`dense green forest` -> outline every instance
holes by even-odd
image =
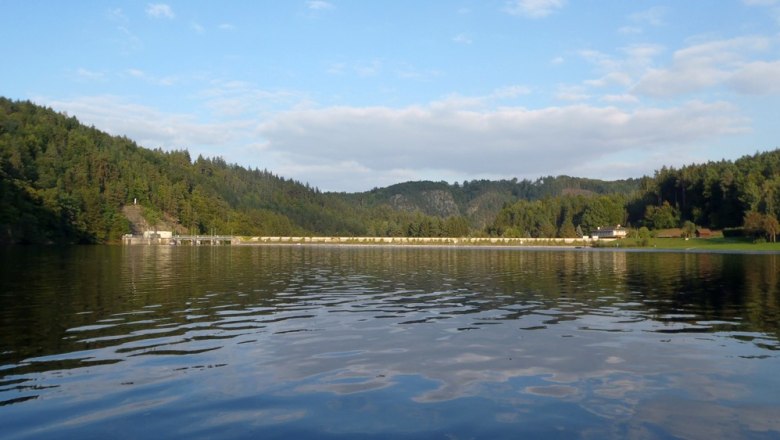
[[[475,230],[482,230],[493,222],[501,209],[507,204],[520,200],[540,200],[565,194],[573,195],[628,194],[638,190],[640,181],[636,179],[623,180],[611,182],[565,176],[547,176],[534,181],[517,179],[492,181],[488,180],[474,180],[451,184],[444,182],[406,182],[383,188],[376,188],[368,192],[344,195],[346,200],[365,206],[377,206],[386,205],[397,209],[409,211],[419,211],[430,216],[444,217],[453,216],[465,217],[469,222],[470,227]]]
[[[680,169],[663,168],[652,177],[611,182],[563,176],[526,180],[443,182],[409,182],[360,193],[324,193],[306,184],[277,176],[267,170],[249,169],[214,158],[191,158],[188,152],[145,149],[126,137],[111,136],[78,120],[26,101],[14,101],[0,97],[0,243],[113,243],[134,229],[126,208],[138,203],[148,224],[164,224],[180,232],[249,235],[439,236],[495,235],[504,236],[574,236],[604,225],[623,224],[653,228],[678,227],[687,222],[714,228],[743,227],[749,234],[774,239],[780,205],[780,150],[758,154],[738,160],[687,166]]]
[[[650,230],[682,227],[688,231],[700,227],[719,229],[737,229],[736,233],[773,241],[780,230],[777,219],[780,214],[780,149],[743,157],[735,161],[723,161],[687,166],[677,169],[665,167],[655,173],[654,177],[645,177],[639,180],[638,188],[633,191],[601,196],[566,195],[534,201],[521,200],[504,207],[488,230],[494,235],[515,236],[576,236],[572,229],[588,233],[599,226],[621,224],[638,228],[645,227]]]
[[[0,242],[73,242],[90,243],[113,242],[132,229],[121,208],[138,202],[151,225],[167,219],[185,232],[260,235],[296,235],[316,233],[342,235],[364,234],[372,213],[354,209],[338,197],[327,197],[309,186],[274,175],[266,170],[248,169],[227,163],[221,158],[191,158],[186,151],[151,150],[140,147],[127,138],[111,136],[94,128],[82,125],[76,119],[30,103],[0,99]],[[398,217],[413,217],[409,212]]]

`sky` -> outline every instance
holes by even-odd
[[[245,167],[263,169],[329,191],[362,191],[413,180],[459,182],[472,179],[533,178],[560,174],[609,180],[650,175],[662,167],[729,159],[780,147],[780,0],[651,1],[601,0],[374,0],[121,1],[1,1],[0,29],[4,60],[0,73],[0,96],[44,105],[114,135],[123,135],[148,148],[190,151],[191,156],[218,157]]]

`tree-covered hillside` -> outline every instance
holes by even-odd
[[[136,202],[141,205],[148,224],[155,224],[164,219],[188,232],[252,235],[420,235],[469,234],[468,227],[459,219],[428,216],[421,213],[394,210],[384,206],[365,207],[351,202],[336,194],[325,194],[304,184],[277,176],[265,170],[249,169],[227,163],[221,158],[191,158],[187,151],[148,150],[123,137],[116,137],[79,123],[77,119],[28,102],[16,102],[0,97],[0,243],[92,243],[117,242],[131,227],[121,208]]]
[[[592,197],[571,194],[534,201],[523,200],[504,206],[489,229],[490,234],[506,236],[563,237],[572,236],[572,226],[587,234],[597,227],[625,224],[638,228],[645,227],[649,229],[682,228],[693,231],[697,227],[718,229],[729,228],[742,228],[747,236],[774,241],[780,229],[777,218],[780,214],[780,149],[743,157],[735,161],[723,161],[687,166],[678,169],[665,167],[655,173],[654,178],[646,177],[637,181],[638,189],[634,192]]]
[[[659,170],[654,176],[612,182],[563,176],[526,180],[476,180],[450,184],[443,182],[408,182],[357,194],[325,193],[304,184],[277,176],[266,170],[248,169],[217,158],[191,158],[187,151],[147,150],[126,137],[111,136],[78,120],[29,102],[18,102],[0,98],[0,243],[113,243],[132,230],[126,207],[137,202],[147,225],[166,224],[181,232],[247,235],[435,236],[497,235],[501,236],[568,237],[590,232],[593,228],[620,223],[659,229],[691,224],[714,228],[742,226],[749,234],[773,240],[778,231],[777,218],[780,213],[780,150],[745,157],[733,162],[726,161]]]
[[[500,210],[506,205],[519,201],[530,201],[546,199],[563,195],[581,195],[585,196],[615,194],[630,194],[639,189],[640,180],[630,179],[610,182],[606,181],[565,176],[549,176],[533,180],[474,180],[461,183],[433,182],[427,181],[402,183],[361,193],[344,195],[345,199],[366,206],[386,205],[396,209],[410,211],[419,211],[431,216],[461,216],[467,218],[471,227],[480,230],[493,223]]]
[[[663,168],[655,173],[655,177],[647,183],[641,205],[650,205],[661,206],[666,202],[672,207],[674,216],[682,221],[689,220],[697,224],[720,228],[742,226],[746,213],[753,212],[777,217],[780,213],[780,150],[776,150],[743,157],[735,161],[722,161],[686,166],[679,169]]]
[[[165,217],[195,233],[278,234],[301,234],[314,231],[331,234],[361,234],[365,228],[350,213],[350,207],[336,199],[325,198],[316,189],[276,176],[265,170],[251,170],[225,163],[222,159],[191,158],[186,151],[166,152],[141,148],[128,138],[111,136],[94,128],[82,125],[76,119],[30,103],[0,99],[0,242],[115,242],[130,229],[121,208],[138,201],[152,224]]]

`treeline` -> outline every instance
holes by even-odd
[[[321,207],[323,199],[317,191],[299,183],[276,176],[265,170],[250,170],[226,163],[221,159],[197,158],[194,162],[186,151],[166,152],[141,148],[128,138],[111,136],[94,128],[82,125],[76,119],[30,103],[0,99],[0,242],[64,242],[97,243],[118,241],[123,234],[130,232],[130,225],[121,208],[135,202],[142,206],[150,224],[167,218],[185,230],[197,233],[229,233],[290,235],[306,233],[312,227],[336,233],[351,233],[359,230],[359,226],[351,223],[340,206]]]
[[[117,242],[123,234],[131,232],[131,225],[122,208],[137,202],[150,225],[162,222],[174,225],[180,232],[252,235],[367,235],[468,234],[462,227],[464,220],[443,218],[415,212],[389,210],[381,206],[367,208],[351,202],[337,194],[325,194],[305,184],[275,175],[266,170],[250,169],[227,163],[221,158],[191,158],[187,151],[150,150],[139,146],[130,139],[110,135],[79,123],[77,119],[31,103],[0,98],[0,243],[94,243]]]
[[[711,228],[737,228],[757,238],[775,239],[780,211],[780,149],[734,160],[658,170],[654,176],[612,182],[563,176],[526,180],[475,180],[450,184],[446,182],[409,182],[360,193],[322,193],[317,188],[258,169],[248,169],[217,158],[191,158],[187,151],[147,150],[126,137],[111,136],[43,106],[0,98],[0,243],[113,243],[132,230],[125,208],[138,202],[149,224],[165,223],[180,232],[248,235],[431,236],[455,236],[480,235],[534,237],[573,237],[592,232],[597,227],[617,224],[658,229],[695,225]]]
[[[574,238],[589,234],[598,227],[625,224],[627,219],[626,206],[626,196],[618,194],[601,196],[568,195],[531,201],[522,200],[504,207],[499,213],[494,223],[487,228],[488,234],[506,237],[532,237],[536,238],[551,237]]]
[[[646,227],[651,230],[674,228],[690,229],[697,227],[725,229],[726,233],[743,234],[759,239],[775,240],[780,228],[777,220],[780,215],[780,149],[743,157],[735,161],[723,161],[687,166],[678,169],[665,167],[655,173],[654,178],[646,177],[639,180],[637,189],[627,193],[602,196],[567,195],[534,201],[521,200],[504,206],[488,230],[493,236],[572,237],[572,225],[577,233],[589,233],[599,226],[627,225],[636,228]]]
[[[735,161],[721,161],[683,167],[679,169],[663,168],[647,184],[642,198],[635,203],[634,212],[645,206],[644,220],[657,227],[661,225],[652,222],[650,217],[660,211],[662,216],[678,222],[688,221],[711,228],[744,228],[746,233],[757,237],[764,236],[773,241],[778,231],[777,219],[780,214],[780,149],[743,157]]]
[[[502,208],[517,201],[527,201],[542,200],[563,195],[577,195],[588,196],[631,193],[639,189],[641,180],[637,179],[629,179],[610,182],[592,179],[578,178],[567,176],[548,176],[533,180],[506,179],[494,181],[486,180],[475,180],[452,183],[424,181],[400,183],[383,188],[376,188],[367,192],[351,194],[341,194],[345,199],[362,206],[381,206],[386,205],[398,210],[418,211],[431,216],[444,217],[452,216],[465,217],[468,221],[470,228],[475,231],[484,231],[493,224]]]

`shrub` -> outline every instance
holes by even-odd
[[[745,236],[744,232],[744,228],[740,227],[735,227],[737,228],[724,228],[722,232],[723,232],[723,236],[727,238],[743,237]]]

